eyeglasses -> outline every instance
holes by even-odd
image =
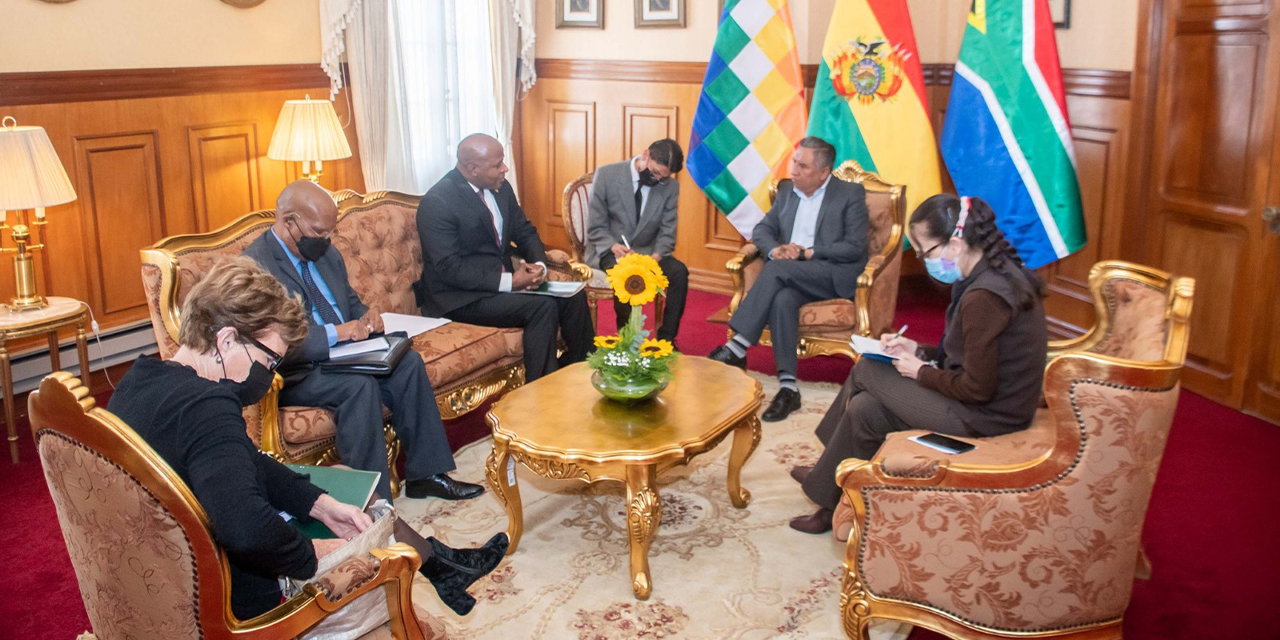
[[[302,233],[305,236],[317,237],[325,239],[331,239],[332,235],[335,233],[336,229],[331,229],[324,233],[317,233],[308,229],[304,229],[297,214],[295,214],[290,218]]]
[[[269,356],[269,362],[266,367],[273,372],[276,369],[283,357],[283,356],[277,353],[258,340],[251,336],[245,335],[244,337],[252,344],[264,353]]]
[[[919,254],[921,258],[930,258],[937,251],[947,243],[938,243],[929,249],[924,251]]]

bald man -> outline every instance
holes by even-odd
[[[292,295],[300,295],[312,316],[307,339],[300,348],[289,351],[279,367],[285,383],[280,395],[281,406],[314,406],[332,411],[336,422],[338,454],[344,463],[354,468],[382,472],[378,492],[384,496],[392,496],[382,413],[384,403],[393,413],[393,426],[406,454],[405,495],[411,498],[437,497],[452,500],[471,499],[483,493],[483,486],[454,480],[447,474],[456,468],[422,359],[410,349],[390,374],[383,376],[324,372],[317,364],[329,358],[329,349],[339,342],[366,339],[371,332],[382,332],[383,324],[379,312],[366,306],[350,284],[341,253],[329,243],[337,224],[338,207],[329,192],[308,180],[289,184],[278,198],[275,224],[243,251],[275,276]]]
[[[417,225],[423,251],[424,272],[417,288],[423,314],[482,326],[522,328],[526,381],[533,381],[567,364],[585,359],[594,335],[584,291],[568,299],[513,293],[539,287],[546,278],[546,253],[536,229],[523,212],[506,177],[502,145],[489,135],[475,134],[464,139],[457,148],[458,165],[431,188],[423,198],[417,213]],[[567,345],[564,355],[556,356],[558,333]]]

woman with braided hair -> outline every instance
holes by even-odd
[[[1043,285],[996,226],[994,211],[981,199],[942,194],[927,199],[911,214],[908,237],[932,277],[953,287],[941,345],[928,347],[893,333],[880,337],[885,352],[899,357],[891,364],[865,357],[859,360],[815,432],[826,448],[815,466],[793,468],[790,473],[819,507],[816,513],[792,519],[791,528],[808,533],[824,533],[832,528],[831,518],[841,494],[834,480],[836,467],[846,458],[871,459],[891,432],[918,429],[962,437],[990,437],[1028,428],[1038,406],[1047,351]]]

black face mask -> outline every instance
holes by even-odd
[[[651,187],[658,185],[662,180],[658,178],[647,168],[639,172],[638,171],[640,185]]]
[[[239,398],[243,407],[248,407],[256,404],[262,400],[269,391],[274,379],[274,373],[260,362],[254,362],[251,366],[250,370],[244,381],[237,383],[228,380],[227,383],[234,385],[234,391]]]
[[[311,262],[316,262],[327,253],[331,245],[331,241],[329,238],[306,236],[299,237],[295,236],[291,229],[290,233],[294,239],[300,255],[305,260]],[[296,217],[294,221],[295,226],[298,226]],[[303,231],[299,225],[299,231]]]

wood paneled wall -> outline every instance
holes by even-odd
[[[12,115],[22,124],[45,127],[75,187],[78,200],[49,210],[45,250],[37,257],[41,292],[83,299],[91,305],[103,330],[148,318],[141,282],[138,250],[167,236],[215,229],[248,212],[273,206],[275,197],[288,182],[298,178],[298,164],[270,160],[265,156],[281,106],[288,99],[327,95],[328,79],[313,65],[7,74],[0,74],[0,116]],[[342,161],[326,162],[323,183],[329,189],[364,187],[357,156]],[[0,255],[0,300],[13,295],[12,262]],[[342,122],[349,121],[346,103],[334,103]],[[357,149],[354,125],[347,128],[351,149]]]
[[[687,144],[705,70],[704,64],[545,59],[537,62],[539,81],[520,105],[519,181],[524,206],[548,244],[565,249],[568,245],[560,215],[562,189],[573,179],[602,165],[633,156],[655,139],[668,136]],[[1093,322],[1093,305],[1087,289],[1087,271],[1100,258],[1124,257],[1123,243],[1130,85],[1129,73],[1094,70],[1065,70],[1065,77],[1090,241],[1083,250],[1044,270],[1052,295],[1047,307],[1054,337],[1078,335]],[[723,266],[744,241],[703,195],[685,171],[680,176],[681,189],[679,238],[676,255],[690,267],[693,287],[727,293],[732,287]],[[936,131],[940,132],[949,94],[951,66],[926,64],[926,84]],[[813,86],[818,69],[810,64],[803,69],[808,87]],[[904,264],[906,275],[923,273],[917,261],[909,259]]]

